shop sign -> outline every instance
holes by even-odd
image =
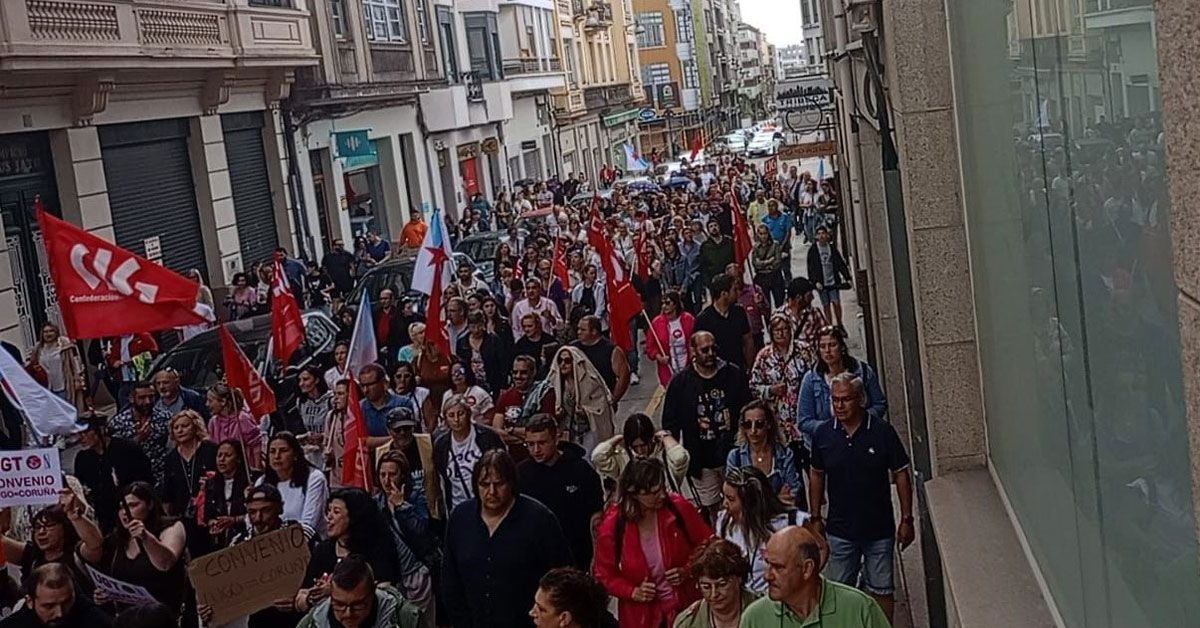
[[[522,141],[520,145],[522,151],[530,151],[537,150],[538,144],[536,140],[529,140],[525,141]]]
[[[354,130],[334,133],[337,156],[342,158],[374,156],[375,152],[373,142],[369,139],[369,130]]]
[[[656,120],[658,116],[657,112],[652,107],[648,107],[641,109],[638,113],[639,120],[643,122],[648,122]]]
[[[780,146],[778,153],[778,158],[783,159],[804,159],[837,154],[837,144],[835,140]]]

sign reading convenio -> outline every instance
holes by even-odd
[[[786,145],[780,147],[777,154],[778,158],[790,160],[812,158],[837,154],[837,143],[833,140],[826,141]]]
[[[8,451],[0,452],[0,507],[51,504],[56,503],[63,484],[60,455],[56,448],[45,448]]]
[[[293,596],[301,585],[310,557],[307,540],[300,525],[293,524],[276,531],[251,538],[223,550],[194,559],[187,570],[196,590],[198,603],[210,606],[215,610],[211,625],[222,625],[238,617],[268,607],[276,600]]]

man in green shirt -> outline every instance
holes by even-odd
[[[821,557],[819,540],[808,529],[798,526],[790,526],[773,533],[765,548],[767,567],[765,578],[768,584],[768,597],[759,599],[748,607],[742,615],[741,628],[792,628],[812,626],[822,628],[889,628],[890,624],[879,605],[868,595],[854,588],[827,580],[820,575]]]

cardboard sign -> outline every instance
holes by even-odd
[[[293,597],[301,586],[310,556],[307,540],[300,525],[294,524],[270,533],[253,537],[223,550],[194,559],[187,570],[196,590],[198,603],[211,606],[215,611],[210,625],[222,625],[236,618],[271,606],[275,600]]]
[[[110,601],[124,605],[139,605],[156,601],[145,587],[128,583],[109,576],[98,571],[89,565],[85,565],[88,573],[95,584],[97,592],[102,592]]]
[[[57,503],[60,491],[63,487],[60,453],[56,448],[0,451],[0,507],[53,504]]]

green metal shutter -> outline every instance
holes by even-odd
[[[188,122],[184,119],[170,119],[99,127],[98,132],[116,241],[118,245],[141,255],[146,255],[146,240],[157,237],[161,246],[163,265],[181,272],[194,267],[207,277],[205,253],[188,150]]]
[[[279,242],[271,188],[267,169],[263,135],[263,114],[259,112],[222,115],[222,125],[240,246],[244,266],[248,267],[256,261],[270,260]]]

